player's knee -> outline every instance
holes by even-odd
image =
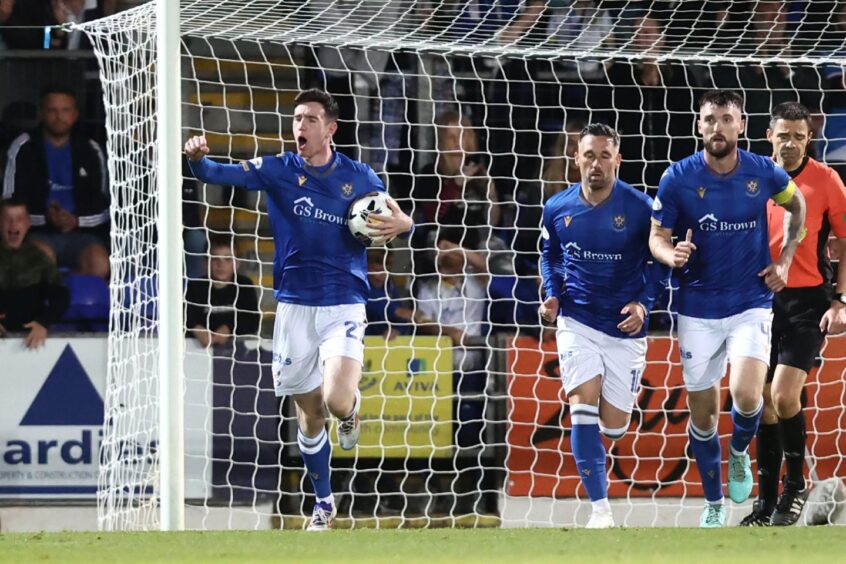
[[[300,432],[307,437],[313,437],[318,436],[325,427],[326,419],[323,414],[309,414],[301,413],[298,422]]]
[[[799,397],[793,397],[789,394],[779,392],[775,392],[773,395],[774,411],[778,418],[784,419],[788,419],[796,415],[801,409],[801,402]]]
[[[336,417],[345,417],[349,415],[354,406],[355,398],[354,393],[347,393],[346,390],[335,388],[326,392],[324,400],[327,408],[332,415]]]
[[[770,402],[765,402],[762,414],[761,423],[768,425],[776,424],[778,421],[778,415],[775,406]]]
[[[99,277],[108,280],[110,272],[109,256],[105,247],[99,244],[92,244],[85,248],[80,255],[79,262],[79,271],[83,274]]]
[[[709,430],[717,427],[718,421],[718,413],[703,412],[705,413],[691,413],[690,420],[692,425],[701,430]]]
[[[752,414],[762,409],[764,405],[763,395],[760,393],[756,393],[752,389],[748,390],[740,390],[733,398],[733,402],[736,410],[744,414]]]
[[[624,426],[618,427],[607,427],[600,422],[599,427],[601,434],[610,440],[615,441],[623,438],[626,433],[628,429],[628,423]]]

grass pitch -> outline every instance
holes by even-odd
[[[594,531],[566,529],[527,529],[471,530],[449,529],[405,530],[339,530],[322,533],[311,533],[300,531],[145,533],[8,533],[0,535],[0,562],[200,562],[207,564],[218,562],[315,562],[366,563],[387,562],[404,564],[441,562],[482,563],[601,562],[613,563],[636,562],[686,564],[699,561],[732,563],[741,562],[780,563],[843,562],[846,554],[846,527],[793,527],[788,528],[700,530],[694,529],[616,529],[608,531]]]

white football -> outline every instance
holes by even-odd
[[[390,239],[377,236],[372,226],[379,222],[370,215],[393,215],[392,211],[387,204],[389,197],[386,192],[371,192],[354,201],[350,206],[348,214],[348,226],[353,236],[368,247],[382,246],[388,243]]]

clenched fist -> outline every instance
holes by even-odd
[[[207,155],[209,154],[210,150],[208,146],[206,138],[203,136],[192,136],[185,144],[184,151],[190,160],[195,161],[199,161]]]

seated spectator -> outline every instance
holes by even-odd
[[[456,348],[453,355],[454,370],[466,373],[481,369],[484,365],[481,350],[468,350],[475,338],[481,338],[488,308],[487,284],[488,280],[487,262],[482,253],[466,249],[451,241],[444,239],[437,243],[437,276],[426,276],[418,279],[415,321],[420,332],[426,334],[450,336]]]
[[[602,108],[609,108],[606,118],[608,123],[620,132],[623,160],[619,172],[620,178],[637,187],[656,189],[661,176],[670,164],[696,151],[696,139],[694,135],[694,90],[696,83],[683,66],[668,60],[661,61],[656,58],[630,60],[618,60],[609,64],[602,86],[595,86],[596,99],[602,98]],[[623,16],[617,30],[617,43],[628,49],[632,49],[649,56],[658,57],[664,50],[665,29],[654,15],[648,11],[628,10]]]
[[[542,160],[541,180],[543,184],[542,201],[534,200],[534,204],[541,205],[553,195],[580,181],[580,171],[575,162],[579,136],[582,130],[587,124],[585,120],[580,118],[573,118],[567,122],[564,131],[558,134],[550,155]]]
[[[392,253],[383,249],[376,248],[368,250],[368,277],[370,288],[370,295],[366,305],[367,323],[365,335],[380,335],[389,340],[397,336],[408,333],[412,322],[413,311],[404,304],[395,285],[390,277],[390,269],[392,261]]]
[[[846,54],[846,46],[842,46],[831,53],[833,61],[825,65],[823,70],[825,82],[824,87],[823,110],[825,114],[825,123],[821,142],[822,146],[819,152],[823,155],[826,162],[840,164],[846,162],[846,75],[842,61]],[[846,4],[837,11],[836,19],[841,37],[846,36]]]
[[[432,254],[436,241],[445,237],[464,248],[485,252],[491,263],[491,271],[498,273],[512,273],[511,255],[504,242],[492,235],[492,228],[499,225],[501,213],[496,185],[487,172],[487,156],[479,153],[475,134],[468,120],[457,112],[447,111],[436,117],[437,152],[435,162],[424,167],[417,178],[417,183],[412,192],[412,199],[418,203],[417,223],[418,227],[412,239],[412,247],[427,253],[417,253],[415,257],[417,273],[430,273],[435,270]]]
[[[253,283],[248,277],[237,274],[236,259],[233,253],[231,240],[223,238],[211,240],[209,247],[208,279],[189,280],[186,291],[186,325],[191,333],[203,347],[228,344],[233,336],[258,336],[260,317],[258,306],[257,292]]]
[[[0,338],[11,332],[29,330],[24,343],[29,349],[37,349],[45,342],[50,325],[61,318],[68,306],[69,299],[67,289],[62,283],[55,265],[36,245],[25,241],[31,222],[26,206],[22,201],[12,199],[0,202]]]
[[[544,156],[539,174],[532,180],[521,181],[515,196],[516,218],[515,216],[516,234],[511,245],[515,252],[515,274],[532,276],[538,274],[538,262],[540,258],[540,246],[542,206],[550,197],[581,180],[580,171],[575,162],[575,157],[580,133],[587,124],[582,117],[573,117],[567,121],[564,132],[558,133],[548,155]]]
[[[109,260],[107,246],[109,227],[109,206],[106,161],[100,145],[74,129],[79,116],[75,94],[70,90],[60,87],[48,87],[42,94],[40,105],[41,124],[39,128],[16,138],[8,149],[3,188],[3,198],[15,197],[25,201],[33,224],[32,237],[50,249],[60,267],[79,273],[109,279]]]

